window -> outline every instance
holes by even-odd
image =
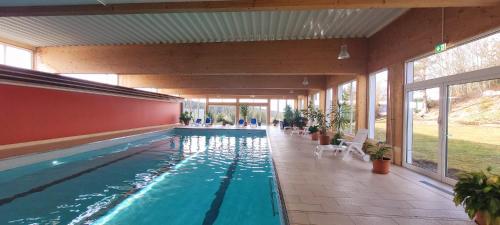
[[[209,111],[213,116],[213,122],[214,124],[223,125],[234,125],[236,120],[236,110],[237,110],[235,105],[209,105]]]
[[[20,48],[0,43],[0,64],[27,69],[33,69],[33,52],[30,50]]]
[[[295,105],[294,99],[271,99],[271,121],[276,119],[277,120],[283,120],[283,117],[285,110],[286,105],[289,105],[294,111]]]
[[[315,109],[319,109],[320,107],[320,93],[317,93],[313,95],[313,105]]]
[[[353,134],[355,130],[356,124],[356,81],[352,81],[348,82],[341,85],[339,85],[338,90],[339,101],[342,105],[344,103],[350,107],[348,118],[349,116],[350,123],[346,129],[344,131],[348,133]]]
[[[299,100],[299,109],[301,110],[306,109],[305,100],[306,99],[302,98],[300,99]]]
[[[407,62],[406,67],[405,104],[405,147],[403,165],[417,171],[452,185],[456,181],[458,173],[483,170],[488,166],[492,167],[494,173],[500,173],[500,126],[500,117],[498,103],[500,99],[500,33],[496,33],[469,42],[442,52]]]
[[[387,111],[388,107],[387,99],[388,71],[384,70],[369,76],[369,123],[369,135],[368,137],[376,140],[386,142],[387,115]]]
[[[238,100],[240,101],[238,102],[243,103],[268,103],[268,99],[247,99],[243,98]]]
[[[73,78],[84,80],[101,83],[112,85],[118,85],[118,75],[114,74],[60,74],[60,75]]]
[[[332,88],[328,88],[326,92],[326,113],[329,114],[332,112],[333,108],[332,109],[333,101],[333,90]],[[331,117],[326,117],[328,123],[329,123],[331,119]]]
[[[206,99],[204,98],[197,98],[193,99],[185,99],[184,101],[183,110],[189,112],[191,112],[194,120],[199,119],[200,119],[204,120],[205,116],[206,103]]]
[[[149,92],[158,93],[158,89],[156,88],[133,88],[135,89]]]
[[[234,98],[210,98],[209,101],[211,103],[236,103],[237,100]]]
[[[411,83],[421,81],[438,78],[471,71],[487,68],[500,65],[500,32],[499,32],[492,35],[452,48],[440,53],[431,55],[411,62],[406,65],[411,69],[407,73],[407,83]]]

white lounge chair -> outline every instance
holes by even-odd
[[[352,153],[356,153],[362,157],[364,161],[369,161],[369,156],[364,153],[362,149],[363,145],[367,138],[368,134],[368,129],[360,129],[352,141],[348,141],[341,139],[341,143],[338,145],[318,145],[314,152],[315,158],[316,156],[319,160],[322,156],[323,152],[327,151],[332,152],[336,155],[339,152],[344,152],[342,160],[348,160],[352,158]]]

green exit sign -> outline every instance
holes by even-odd
[[[436,45],[435,48],[435,52],[438,53],[442,52],[446,50],[446,43],[440,43]]]

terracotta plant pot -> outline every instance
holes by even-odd
[[[311,138],[313,141],[317,141],[319,138],[319,132],[316,132],[311,134]]]
[[[244,125],[245,126],[249,125],[248,124],[245,120]]]
[[[183,121],[184,125],[188,126],[189,125],[189,121]]]
[[[477,212],[474,218],[474,221],[479,225],[486,225],[486,221],[485,214],[482,212]]]
[[[322,145],[326,145],[330,144],[330,136],[326,135],[320,135],[319,140],[319,144]]]
[[[372,161],[373,165],[373,173],[381,174],[385,174],[389,173],[390,166],[391,160],[387,158],[382,159],[384,160],[374,160]]]

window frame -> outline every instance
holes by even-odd
[[[373,139],[375,139],[375,124],[376,120],[375,115],[375,108],[377,89],[377,81],[376,76],[384,72],[386,73],[387,79],[386,90],[387,112],[389,108],[389,101],[388,103],[389,97],[389,77],[388,68],[384,68],[374,72],[369,75],[369,82],[368,91],[369,95],[368,104],[368,138]],[[387,118],[386,120],[386,130],[385,137],[383,141],[387,141]],[[388,115],[385,116],[388,118]]]
[[[349,128],[344,130],[347,134],[354,134],[356,129],[356,125],[357,119],[355,113],[356,115],[357,110],[354,108],[358,107],[355,104],[353,108],[353,101],[354,102],[358,103],[353,99],[357,98],[357,87],[358,87],[356,79],[354,79],[346,82],[342,83],[337,86],[337,94],[339,102],[343,103],[343,101],[341,97],[343,93],[343,86],[347,84],[351,85],[351,89],[349,101],[349,104],[351,108],[350,113],[350,124]],[[353,86],[354,82],[356,84],[354,89]]]

